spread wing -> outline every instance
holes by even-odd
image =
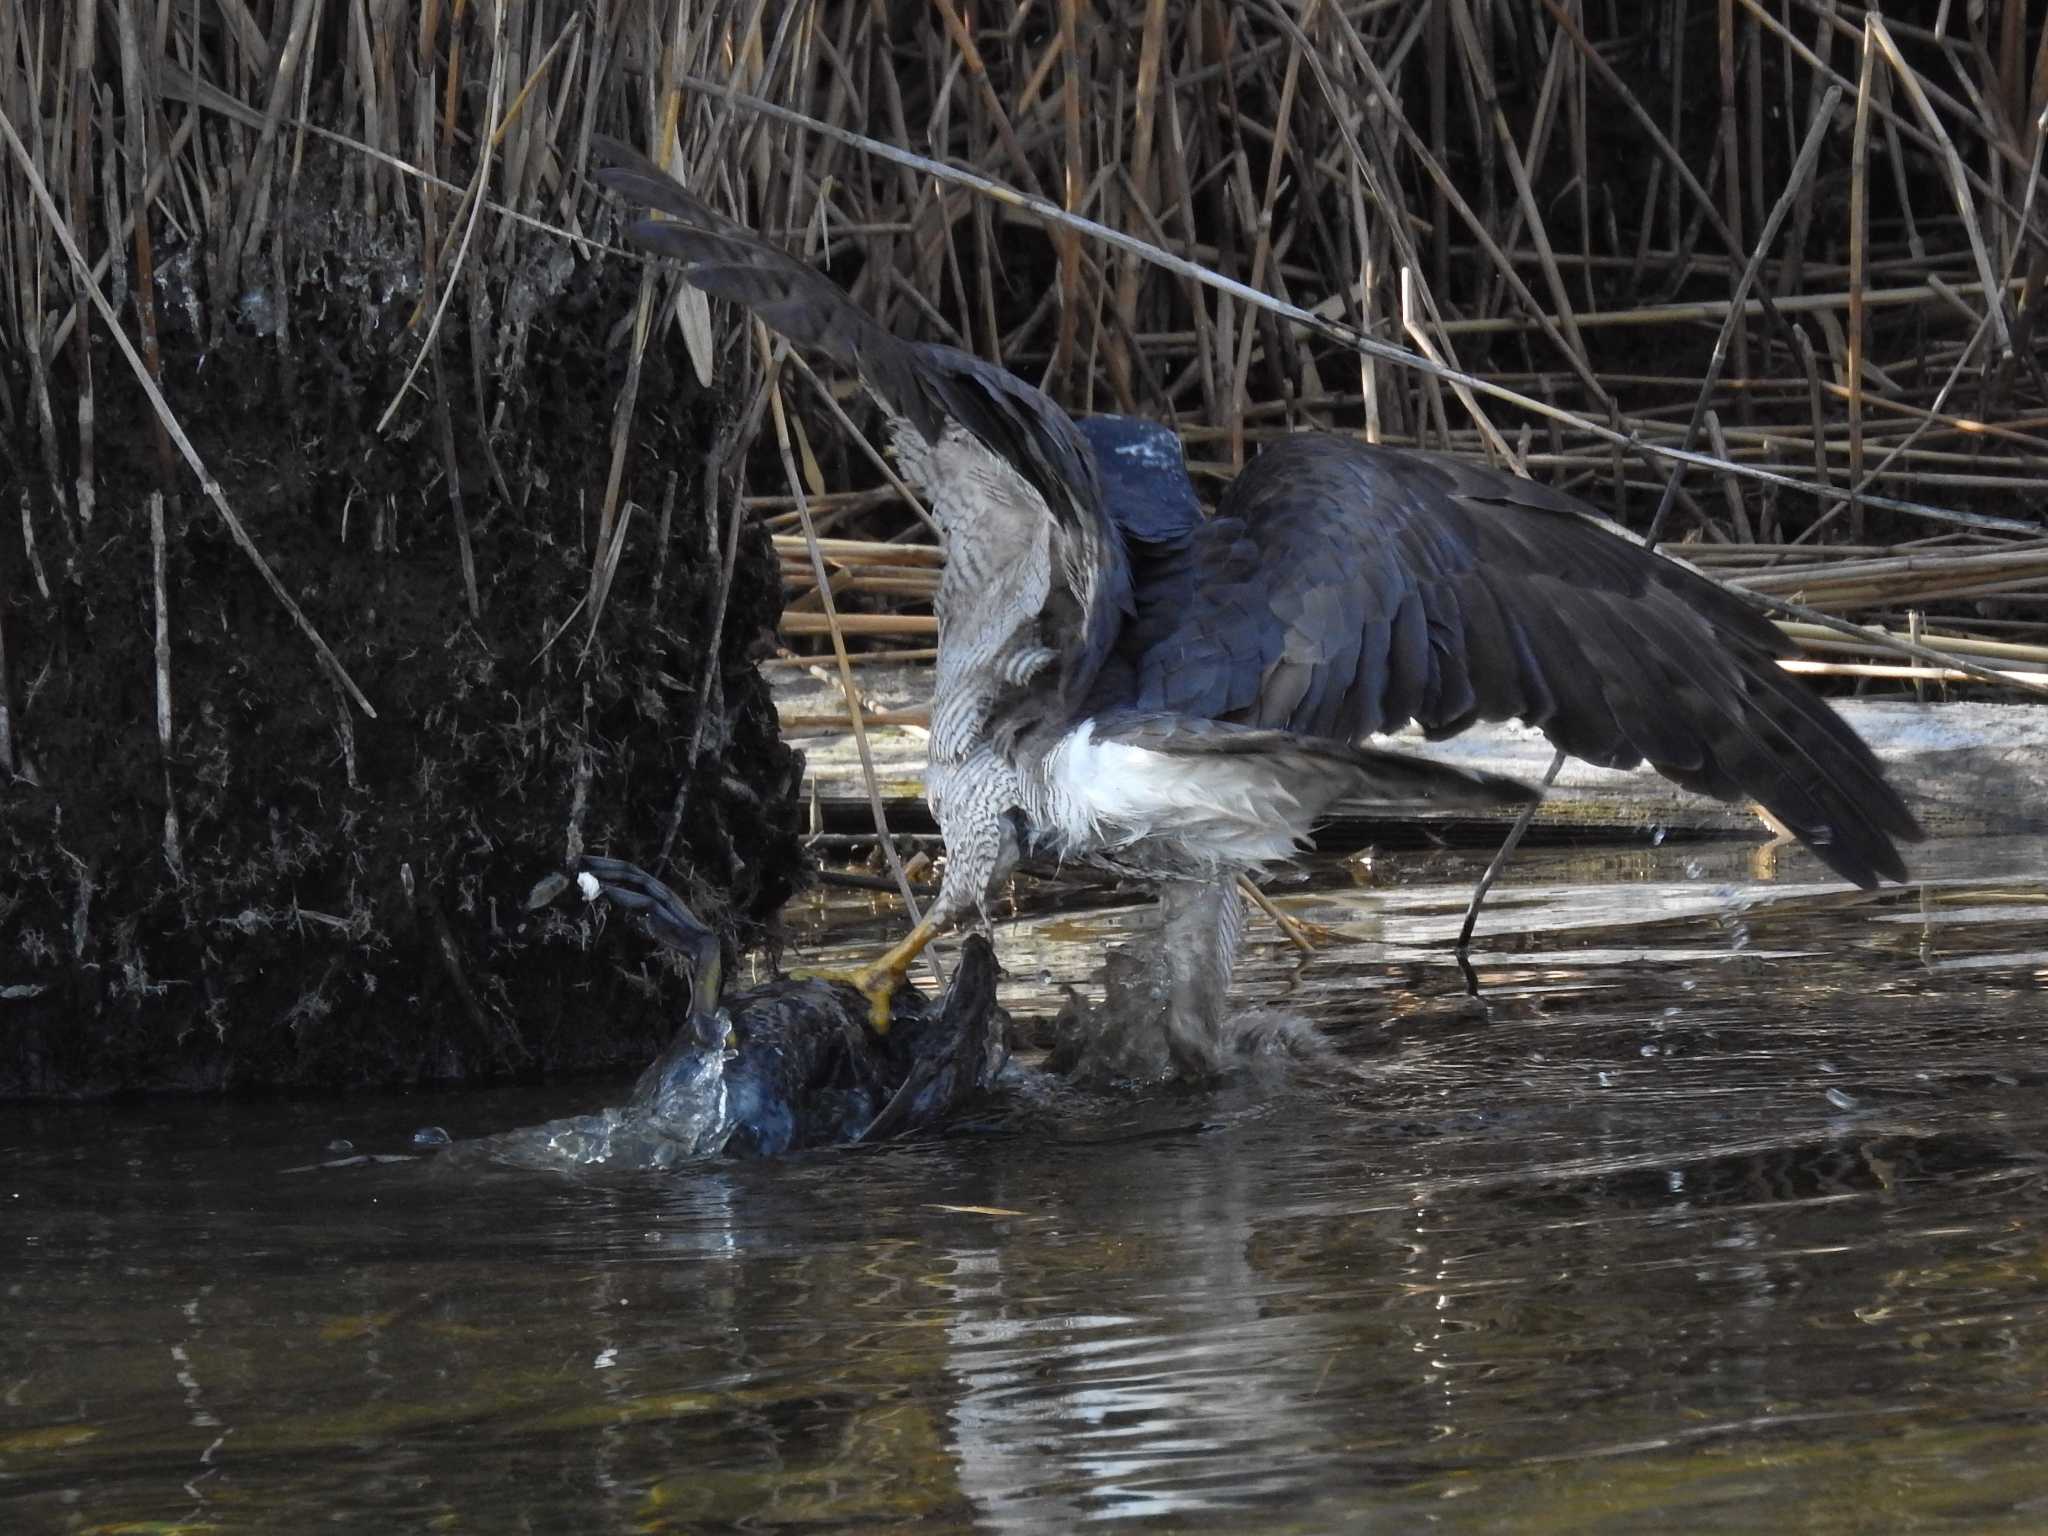
[[[606,165],[595,177],[616,195],[653,207],[668,217],[636,221],[626,231],[636,245],[675,259],[690,283],[708,294],[742,304],[795,344],[822,352],[855,370],[889,415],[906,469],[932,499],[956,559],[979,538],[984,562],[992,571],[1032,551],[1045,550],[1043,641],[1060,656],[1059,688],[1072,696],[1086,689],[1129,608],[1129,584],[1120,545],[1101,510],[1094,455],[1069,416],[1048,397],[1006,370],[955,348],[904,340],[883,329],[825,275],[707,206],[637,151],[600,135],[593,143]],[[1030,494],[1014,495],[1007,480],[959,449],[964,442],[986,450],[1019,478]],[[1053,529],[1032,526],[1050,517]]]
[[[1684,787],[1725,799],[1755,799],[1844,877],[1866,887],[1905,875],[1892,839],[1917,840],[1921,832],[1864,743],[1817,695],[1774,663],[1792,649],[1777,630],[1732,593],[1610,531],[1581,502],[1532,482],[1437,455],[1372,447],[1346,438],[1304,433],[1266,450],[1238,479],[1211,520],[1142,572],[1137,615],[1120,648],[1138,707],[1351,740],[1417,722],[1433,737],[1451,736],[1477,720],[1524,719],[1570,755],[1615,768],[1649,764]]]

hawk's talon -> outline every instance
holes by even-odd
[[[907,980],[908,965],[899,968],[886,964],[886,956],[869,965],[855,968],[807,967],[794,969],[789,973],[793,979],[827,981],[849,986],[863,995],[869,1002],[869,1026],[877,1036],[886,1036],[892,1023],[894,994]]]
[[[1276,905],[1276,925],[1290,942],[1308,954],[1313,954],[1324,948],[1346,942],[1352,937],[1342,925],[1331,925],[1298,916]]]
[[[835,981],[852,987],[868,999],[870,1007],[870,1026],[877,1035],[886,1035],[892,1022],[894,993],[905,983],[911,967],[938,931],[938,924],[927,917],[902,941],[865,966],[850,970],[815,968],[792,971],[796,978]]]
[[[1349,937],[1342,928],[1329,926],[1296,916],[1282,907],[1250,880],[1241,876],[1238,883],[1240,891],[1272,921],[1283,937],[1306,957],[1314,957],[1321,948],[1344,941]]]

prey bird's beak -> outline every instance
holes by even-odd
[[[659,944],[682,957],[691,983],[690,1023],[700,1043],[709,1048],[723,1043],[728,1027],[718,1012],[723,983],[722,946],[717,932],[697,918],[670,887],[638,867],[625,861],[595,856],[580,858],[578,883],[588,901],[599,895],[640,918],[647,931]]]

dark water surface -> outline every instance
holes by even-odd
[[[0,1112],[0,1531],[370,1531],[1057,1530],[1112,1519],[1159,1530],[2048,1530],[2048,894],[2039,842],[1924,849],[1928,887],[1866,896],[1819,884],[1801,855],[1775,868],[1740,846],[1529,858],[1489,919],[1488,1012],[1463,1010],[1440,942],[1455,928],[1464,855],[1330,866],[1295,906],[1348,936],[1293,981],[1285,952],[1259,934],[1245,992],[1305,1012],[1335,1044],[1328,1062],[1264,1066],[1218,1088],[1129,1094],[1030,1093],[951,1140],[660,1173],[529,1173],[430,1161],[300,1171],[344,1137],[359,1152],[403,1152],[423,1124],[466,1137],[618,1101],[615,1086],[430,1099]],[[1022,924],[1001,939],[1020,1013],[1090,970],[1128,911]]]

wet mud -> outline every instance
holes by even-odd
[[[0,801],[0,1097],[466,1081],[644,1063],[670,1034],[686,990],[633,940],[566,913],[526,910],[536,879],[585,850],[629,855],[656,868],[738,941],[756,942],[808,867],[795,831],[799,756],[783,745],[755,667],[782,603],[766,537],[743,529],[712,666],[731,485],[704,492],[705,464],[731,406],[648,348],[618,501],[633,511],[595,630],[591,580],[639,270],[539,240],[493,316],[502,369],[471,341],[476,295],[446,307],[439,366],[405,374],[421,343],[405,324],[421,295],[415,235],[337,215],[314,194],[293,216],[291,264],[271,287],[217,300],[198,251],[162,250],[156,294],[168,402],[264,557],[376,712],[357,709],[183,466],[160,453],[156,419],[123,360],[94,327],[95,506],[89,522],[72,491],[76,461],[47,474],[28,384],[15,378],[0,474],[0,621],[10,774]],[[70,347],[50,375],[61,416],[82,393]],[[166,484],[159,585],[148,494]]]

